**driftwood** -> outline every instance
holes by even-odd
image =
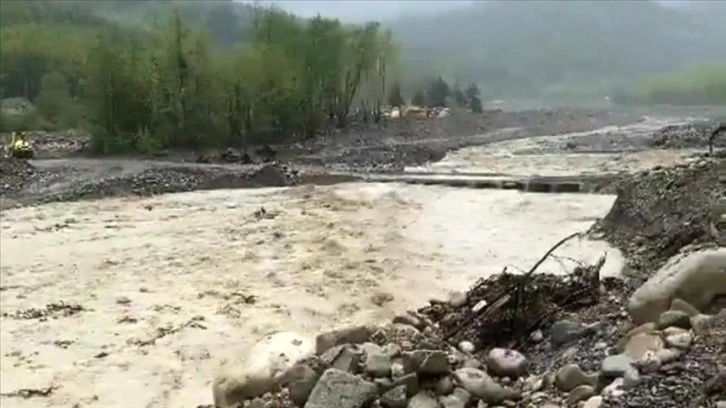
[[[577,233],[560,240],[525,274],[511,274],[506,272],[506,267],[502,273],[479,281],[467,294],[467,304],[459,309],[453,309],[447,305],[432,305],[420,311],[438,322],[444,332],[444,340],[455,344],[462,340],[474,341],[481,346],[500,346],[517,348],[527,341],[533,331],[549,323],[559,311],[573,311],[597,303],[599,295],[599,273],[605,261],[605,257],[600,258],[596,264],[587,266],[578,265],[571,274],[563,276],[547,274],[534,274],[540,265],[558,248],[568,241],[582,235]],[[472,307],[483,300],[487,305],[473,313]]]

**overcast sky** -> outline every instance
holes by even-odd
[[[347,21],[368,21],[373,20],[380,21],[405,15],[430,14],[453,9],[472,4],[478,0],[350,0],[265,0],[261,2],[275,4],[285,10],[304,17],[310,17],[320,14],[327,17],[337,18]],[[656,0],[663,4],[676,5],[686,3],[690,0]],[[254,0],[237,0],[252,3]]]
[[[285,10],[301,16],[310,17],[320,14],[324,16],[338,18],[349,21],[386,20],[390,18],[408,14],[434,13],[467,5],[472,3],[476,0],[343,0],[267,0],[262,3],[273,3]]]

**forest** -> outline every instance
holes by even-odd
[[[346,127],[357,111],[365,121],[379,122],[385,106],[416,105],[461,107],[478,113],[485,99],[579,95],[587,99],[610,95],[615,102],[630,104],[726,104],[726,67],[718,22],[687,24],[683,13],[664,10],[646,2],[623,7],[582,0],[574,8],[558,1],[547,7],[508,2],[474,6],[428,19],[389,19],[380,23],[350,24],[322,17],[303,19],[275,8],[225,1],[110,0],[99,2],[71,0],[0,1],[0,99],[30,101],[35,108],[11,115],[3,108],[0,131],[85,127],[92,133],[93,148],[100,153],[151,152],[163,149],[190,149],[307,139],[331,127]],[[710,9],[698,13],[698,22],[715,11]],[[640,17],[650,16],[647,24],[634,23]],[[531,37],[547,41],[532,43]],[[627,40],[635,35],[640,43]]]
[[[379,119],[386,99],[401,100],[402,95],[388,94],[401,91],[392,81],[395,65],[396,49],[391,34],[375,22],[355,26],[320,17],[303,21],[279,10],[257,7],[252,10],[253,25],[243,41],[233,47],[218,47],[203,28],[193,28],[186,24],[179,8],[170,13],[166,22],[147,29],[132,31],[84,13],[83,8],[36,2],[16,2],[26,8],[14,10],[12,24],[7,24],[10,17],[3,9],[4,24],[0,27],[3,45],[0,55],[2,96],[24,97],[38,108],[31,114],[3,118],[4,128],[72,127],[82,123],[92,131],[92,148],[101,153],[148,152],[170,148],[184,149],[281,141],[309,137],[328,124],[343,127],[354,109],[360,106],[371,114],[371,120]]]

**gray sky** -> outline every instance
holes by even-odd
[[[304,17],[312,17],[318,14],[328,17],[337,18],[346,21],[368,21],[372,20],[381,21],[406,15],[427,14],[432,14],[465,6],[477,2],[477,0],[336,0],[263,0],[262,3],[275,4],[285,10]],[[691,0],[655,0],[664,4],[674,6],[689,2]],[[254,0],[236,0],[238,1],[252,3]]]
[[[304,17],[310,17],[320,14],[324,16],[337,18],[348,21],[384,20],[408,14],[429,14],[452,9],[473,3],[473,0],[345,0],[267,0],[262,3],[273,3],[285,10]]]

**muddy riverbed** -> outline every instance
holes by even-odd
[[[328,187],[195,192],[140,199],[111,199],[93,202],[62,203],[2,212],[2,336],[0,346],[3,357],[2,392],[58,386],[47,399],[3,398],[2,406],[27,407],[83,406],[88,407],[180,407],[211,402],[209,382],[215,366],[232,350],[241,350],[259,337],[281,329],[308,333],[346,322],[370,322],[392,317],[394,313],[469,286],[477,279],[503,270],[527,269],[556,241],[572,232],[585,230],[611,207],[613,196],[527,194],[508,191],[480,191],[388,184],[348,184]],[[561,274],[576,261],[590,261],[608,252],[607,273],[618,274],[621,261],[619,253],[601,242],[574,242],[541,269]]]
[[[214,368],[264,335],[281,329],[310,334],[343,323],[380,321],[456,290],[466,290],[475,280],[507,269],[513,271],[530,268],[556,241],[571,233],[586,230],[610,210],[614,195],[546,194],[373,183],[348,183],[328,186],[200,191],[144,197],[124,197],[121,187],[116,197],[10,209],[0,212],[0,301],[1,405],[12,407],[188,407],[211,403],[211,381]],[[594,137],[571,134],[497,144],[453,152],[440,163],[424,168],[463,172],[470,170],[519,174],[603,171],[604,167],[629,171],[686,161],[690,151],[627,149],[603,153],[573,150],[567,143]],[[564,273],[580,262],[590,262],[607,253],[604,275],[618,275],[624,260],[618,251],[599,241],[572,241],[538,269],[543,272]],[[149,166],[127,161],[103,163],[70,161],[61,163],[72,169],[40,186],[45,189],[65,188],[67,173],[77,181],[97,172],[106,176],[147,171]]]

